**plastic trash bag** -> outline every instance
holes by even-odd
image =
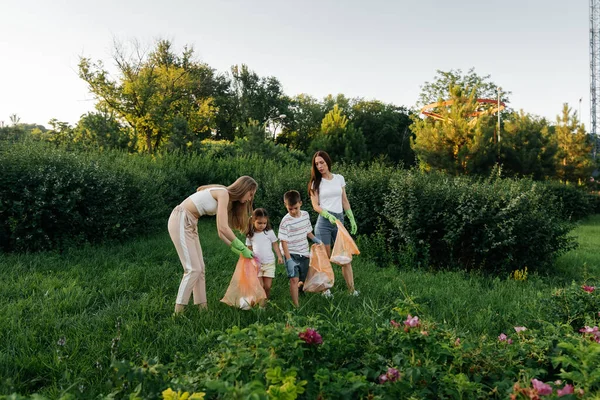
[[[303,286],[305,292],[322,292],[334,286],[334,273],[328,258],[324,245],[316,244],[311,245],[309,267],[306,279]]]
[[[265,292],[259,281],[258,275],[259,267],[254,259],[248,259],[241,256],[240,257],[228,288],[224,296],[220,301],[231,306],[245,310],[249,310],[256,305],[263,305],[267,297]]]
[[[352,255],[358,255],[360,252],[353,239],[340,220],[337,220],[336,223],[338,230],[336,238],[331,255],[330,262],[340,265],[344,265],[349,264],[352,260]]]

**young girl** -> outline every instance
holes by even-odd
[[[319,215],[315,228],[315,234],[325,245],[328,257],[331,253],[331,247],[335,242],[337,235],[337,219],[344,223],[344,213],[350,222],[352,235],[356,234],[357,226],[345,189],[346,183],[343,176],[331,173],[331,157],[324,151],[317,151],[312,158],[311,178],[308,184],[308,190],[313,208]],[[350,263],[342,266],[342,273],[351,294],[356,296],[360,293],[355,290],[352,267]],[[330,291],[325,291],[324,295],[330,295]]]
[[[283,264],[283,259],[277,241],[276,237],[269,221],[267,211],[263,208],[254,209],[250,222],[246,240],[246,244],[260,264],[259,279],[265,291],[268,299],[270,295],[272,280],[275,276],[275,259],[273,253],[275,250],[278,264]]]

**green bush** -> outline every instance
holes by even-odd
[[[568,324],[577,330],[590,323],[589,321],[594,319],[599,316],[600,308],[600,289],[590,285],[578,285],[573,282],[570,286],[556,290],[551,297],[542,300],[543,306],[547,311],[547,315],[554,321],[564,324]]]
[[[418,260],[426,266],[444,267],[453,265],[495,273],[507,272],[527,266],[530,270],[550,266],[555,257],[575,246],[574,239],[567,236],[573,225],[561,219],[559,211],[555,206],[555,199],[537,185],[530,182],[505,179],[496,179],[489,181],[476,181],[461,177],[452,178],[440,173],[427,174],[415,171],[398,174],[391,180],[389,193],[386,197],[385,211],[393,228],[390,234],[398,243],[397,249],[414,251]]]
[[[25,142],[0,148],[0,246],[3,251],[33,251],[57,249],[84,242],[94,242],[127,238],[146,232],[157,222],[157,216],[164,213],[164,203],[154,187],[159,177],[136,171],[126,163],[116,163],[108,157],[104,157],[94,154],[67,152],[41,143]]]
[[[579,220],[597,212],[598,202],[598,196],[590,193],[584,189],[570,185],[566,185],[559,182],[547,182],[541,185],[548,196],[554,197],[559,202],[558,206],[564,219],[573,220]]]
[[[161,364],[156,358],[135,363],[113,359],[110,373],[103,387],[92,391],[86,387],[66,389],[63,393],[86,397],[99,397],[98,389],[115,399],[158,399],[179,394],[180,398],[194,393],[207,399],[228,398],[282,399],[332,399],[365,398],[383,399],[416,398],[423,399],[506,398],[514,391],[513,386],[517,381],[530,388],[532,378],[549,383],[561,376],[577,388],[585,388],[587,394],[597,393],[600,387],[593,373],[594,365],[585,363],[598,356],[597,345],[566,326],[543,325],[540,329],[527,328],[522,332],[508,331],[498,337],[483,337],[473,340],[459,339],[453,331],[441,328],[433,322],[410,317],[401,304],[390,315],[392,320],[380,317],[367,326],[320,316],[308,317],[290,316],[287,323],[253,324],[245,328],[234,327],[221,332],[215,331],[199,336],[198,341],[208,350],[200,354],[178,354],[169,364]],[[554,383],[555,389],[565,385]],[[559,371],[554,365],[563,365]]]

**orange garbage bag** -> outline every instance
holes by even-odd
[[[336,223],[338,230],[331,256],[330,261],[339,265],[346,265],[352,261],[352,255],[359,255],[360,252],[353,239],[340,220],[337,220]]]
[[[265,292],[259,281],[258,276],[259,267],[254,259],[248,259],[241,256],[240,257],[228,288],[224,296],[221,301],[228,305],[242,309],[247,310],[258,304],[263,305],[267,297]]]
[[[321,244],[314,244],[311,246],[310,255],[309,268],[306,279],[303,286],[305,292],[322,292],[334,286],[334,272],[332,268],[325,249],[325,246]]]

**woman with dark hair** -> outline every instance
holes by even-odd
[[[207,302],[205,284],[205,268],[197,228],[198,218],[205,215],[216,215],[216,223],[219,236],[221,240],[231,247],[232,252],[247,258],[253,258],[253,253],[235,235],[232,228],[246,234],[248,227],[248,223],[252,210],[252,200],[257,189],[257,182],[249,176],[242,176],[229,186],[215,185],[207,185],[199,187],[196,192],[187,198],[173,210],[168,222],[168,230],[184,269],[184,274],[179,287],[175,307],[175,314],[182,311],[193,293],[194,303],[202,309],[207,307]]]
[[[338,229],[336,223],[338,219],[343,223],[345,214],[351,224],[351,234],[357,234],[357,225],[346,194],[345,188],[346,184],[343,176],[331,173],[331,157],[324,151],[317,151],[312,158],[311,178],[308,184],[308,190],[313,208],[319,215],[315,228],[315,236],[322,241],[329,257],[331,253],[331,246],[335,241]],[[350,263],[342,266],[342,273],[348,288],[352,295],[356,296],[360,293],[355,290],[352,267]],[[327,296],[332,296],[329,291],[323,292]]]

